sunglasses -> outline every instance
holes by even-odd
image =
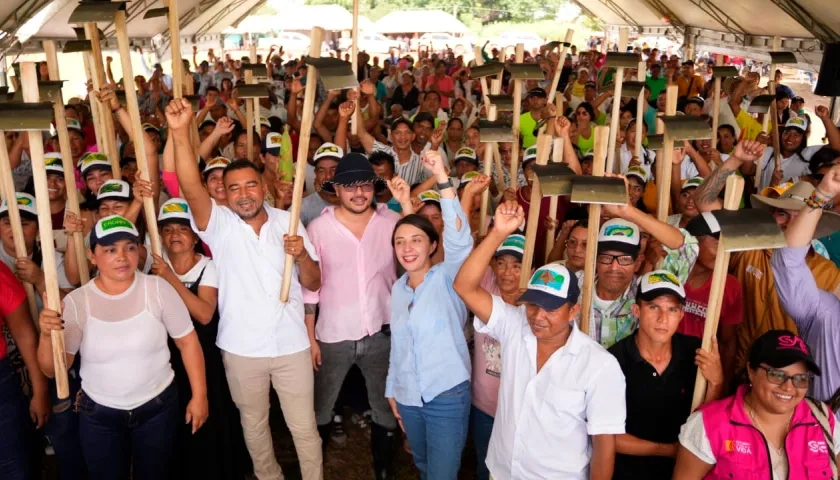
[[[794,387],[798,389],[806,389],[813,374],[809,372],[801,374],[788,375],[782,370],[759,366],[760,369],[764,370],[768,381],[772,384],[782,386],[790,379]]]

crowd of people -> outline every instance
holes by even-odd
[[[809,116],[776,74],[776,112],[767,132],[746,106],[768,88],[754,72],[727,82],[722,92],[696,71],[693,60],[638,48],[647,71],[625,70],[624,79],[643,81],[645,102],[613,96],[616,74],[599,51],[573,48],[565,56],[543,49],[524,56],[545,72],[545,80],[524,80],[518,145],[498,143],[499,164],[484,170],[485,150],[495,146],[481,141],[485,94],[464,58],[449,52],[384,59],[358,55],[359,89],[327,91],[300,59],[284,63],[282,48],[253,60],[266,63],[272,84],[259,102],[260,125],[251,125],[238,92],[248,60],[194,55],[183,64],[200,104],[171,96],[176,84],[159,64],[130,81],[111,79],[101,90],[68,102],[65,112],[74,172],[66,178],[57,137],[43,136],[61,309],[49,308],[28,135],[5,133],[16,191],[0,204],[0,319],[5,337],[0,348],[0,479],[37,479],[45,445],[63,479],[283,479],[268,421],[273,387],[305,480],[323,479],[326,458],[347,443],[346,412],[369,433],[373,479],[395,479],[399,450],[406,449],[423,480],[454,480],[462,469],[462,454],[469,442],[476,453],[475,476],[481,480],[586,479],[837,478],[839,384],[838,361],[840,294],[840,132],[824,106]],[[619,109],[615,174],[626,180],[629,203],[603,206],[599,225],[590,225],[588,207],[563,197],[531,206],[539,129],[563,141],[562,160],[578,175],[592,175],[596,128]],[[701,347],[721,230],[714,214],[731,174],[750,180],[740,208],[769,210],[786,237],[786,248],[732,253],[727,270],[718,329],[708,350]],[[658,150],[635,150],[637,121],[646,144],[674,84],[680,113],[711,121],[713,98],[721,98],[716,148],[707,140],[687,141],[674,150],[667,221],[657,220]],[[114,163],[98,144],[90,106],[113,115],[120,158]],[[63,331],[70,397],[58,398],[55,378],[53,331]],[[137,89],[141,118],[131,118],[116,93],[127,86]],[[584,275],[589,228],[597,229],[595,277]],[[9,203],[17,204],[26,252],[16,249]],[[293,179],[286,160],[306,151],[305,179]],[[593,308],[587,331],[579,324],[585,290],[591,290]],[[823,122],[827,144],[808,145],[813,120]],[[524,237],[530,208],[539,208],[536,241]],[[708,384],[698,410],[691,407],[698,373]],[[66,207],[69,188],[80,191],[81,215]],[[305,88],[316,88],[316,111],[303,112]],[[163,251],[153,252],[149,219],[155,218]],[[87,261],[80,263],[72,236],[83,235]],[[514,60],[495,50],[483,53],[486,62]],[[771,138],[777,129],[781,161],[776,169]],[[508,69],[501,75],[504,93],[515,91]],[[534,242],[534,265],[522,263],[529,241]],[[313,117],[308,146],[300,143],[309,116]],[[280,300],[285,275],[290,277],[289,301]],[[304,181],[303,198],[294,198],[293,181]],[[557,231],[553,248],[543,242],[549,230]],[[488,217],[481,218],[484,193],[489,198]],[[349,125],[359,107],[358,135]],[[142,124],[143,138],[134,138],[134,121]],[[32,313],[24,284],[34,288]]]

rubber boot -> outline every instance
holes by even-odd
[[[395,480],[395,460],[397,452],[397,440],[396,429],[390,430],[383,427],[375,423],[371,423],[371,444],[373,459],[374,476],[375,480]]]
[[[330,422],[325,425],[318,425],[318,432],[322,442],[322,453],[324,456],[327,449],[327,446],[330,440],[331,430],[332,432],[332,426]]]

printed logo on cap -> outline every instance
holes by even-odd
[[[261,126],[267,126],[270,128],[271,125],[269,121],[266,117],[260,117],[259,121]]]
[[[697,176],[689,179],[683,184],[682,189],[683,190],[690,188],[696,188],[700,186],[703,182],[705,180],[701,177]]]
[[[189,213],[189,209],[187,204],[183,202],[179,201],[170,201],[162,206],[162,213]]]
[[[220,168],[224,168],[230,165],[231,161],[224,157],[216,157],[207,164],[204,170],[204,172],[215,169]]]
[[[537,155],[537,147],[535,146],[534,146],[527,148],[524,154],[523,161],[531,160],[532,159],[536,159]]]
[[[681,298],[685,299],[685,290],[679,279],[672,272],[665,270],[657,270],[644,275],[641,279],[640,289],[642,293],[646,293],[661,289],[669,290]]]
[[[418,196],[421,202],[425,202],[430,201],[440,203],[441,197],[439,193],[435,191],[431,190],[426,190],[428,191],[421,192]]]
[[[618,218],[607,221],[602,227],[599,236],[598,242],[618,242],[633,245],[640,245],[640,233],[638,227],[634,223]]]
[[[74,129],[72,130],[82,131],[82,129],[81,125],[76,119],[67,117],[66,120],[66,125],[68,129]]]
[[[625,176],[635,176],[639,178],[644,182],[648,181],[647,180],[647,172],[641,167],[637,166],[633,166],[628,169]]]
[[[807,120],[803,118],[799,117],[792,117],[785,123],[785,128],[792,127],[798,128],[804,131],[808,130],[807,129]]]
[[[280,148],[282,144],[282,135],[278,133],[274,132],[270,132],[266,137],[266,148]]]
[[[669,272],[660,271],[660,272],[651,273],[648,277],[648,281],[650,285],[654,285],[665,282],[665,283],[669,283],[675,286],[679,286],[680,283],[676,276]]]
[[[123,217],[118,215],[113,215],[102,219],[96,224],[95,229],[96,238],[102,239],[109,235],[120,233],[126,233],[139,238],[139,234],[134,225],[129,221]]]
[[[95,165],[108,165],[110,168],[110,162],[107,155],[102,153],[94,152],[88,152],[80,159],[79,164],[80,169],[84,170],[89,167]]]
[[[515,251],[519,253],[524,253],[526,240],[524,236],[520,234],[514,234],[507,237],[497,250],[497,252],[502,251]]]
[[[456,153],[455,157],[457,158],[466,157],[471,159],[475,159],[477,158],[476,153],[473,149],[466,147],[461,147]]]
[[[125,186],[122,181],[118,181],[114,180],[115,181],[108,181],[101,186],[98,194],[101,195],[109,193],[123,193]]]
[[[569,286],[570,282],[568,271],[565,267],[554,264],[549,264],[537,270],[531,278],[529,282],[528,289],[541,291],[546,293],[564,298],[568,297]]]
[[[46,170],[51,171],[49,170],[63,172],[63,166],[62,159],[60,154],[54,153],[44,154],[45,166]]]
[[[464,184],[469,182],[475,179],[479,174],[477,171],[466,172],[460,179],[461,184]]]
[[[328,142],[324,144],[316,150],[313,160],[318,160],[321,158],[327,157],[341,159],[344,155],[344,150],[337,145]]]
[[[610,225],[605,227],[603,236],[608,237],[620,236],[627,237],[633,237],[636,233],[634,229],[630,226],[618,225]]]
[[[37,216],[37,210],[35,205],[35,201],[34,197],[26,193],[18,192],[14,195],[16,195],[16,203],[20,211],[26,212],[31,214]],[[5,199],[0,204],[0,213],[8,211],[8,205]]]

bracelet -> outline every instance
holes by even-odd
[[[806,206],[813,209],[824,209],[822,210],[833,208],[833,201],[829,196],[825,195],[816,188],[814,191],[805,201]]]

